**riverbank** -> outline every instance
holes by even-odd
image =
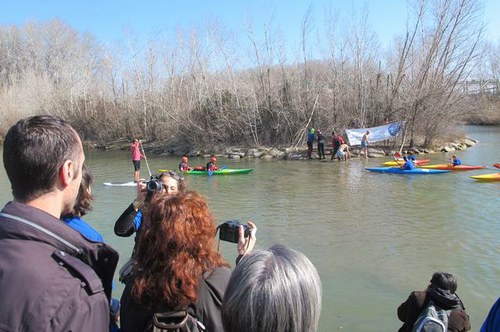
[[[223,157],[231,159],[254,158],[268,160],[274,159],[295,160],[307,160],[307,146],[293,147],[217,147],[210,150],[194,149],[183,147],[164,144],[160,142],[143,142],[143,147],[147,155],[150,154],[168,156],[174,156],[203,157],[208,158],[213,155],[219,157]],[[454,142],[447,142],[432,148],[416,147],[403,147],[402,152],[412,152],[416,155],[420,155],[458,151],[464,150],[475,145],[478,141],[469,137],[464,137]],[[368,158],[379,158],[394,155],[395,152],[400,150],[398,146],[390,145],[371,145],[368,149]],[[84,143],[85,147],[89,148],[109,150],[128,150],[131,143],[125,140],[120,140],[109,144],[105,146],[96,144],[89,142]],[[362,149],[358,146],[349,147],[351,158],[358,158]],[[327,160],[331,158],[331,148],[325,145],[325,153],[328,157]],[[319,159],[315,145],[312,156],[313,159]]]

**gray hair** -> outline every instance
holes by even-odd
[[[291,248],[281,245],[274,245],[268,250],[257,250],[242,258],[231,275],[222,304],[222,318],[225,332],[312,332],[317,330],[321,308],[321,300],[322,292],[320,279],[315,267],[305,255]]]

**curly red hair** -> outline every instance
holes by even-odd
[[[206,201],[201,195],[194,191],[188,191],[176,195],[156,194],[144,211],[143,220],[144,233],[140,235],[136,255],[137,265],[135,270],[136,276],[132,292],[139,303],[148,306],[162,304],[171,309],[181,309],[196,301],[199,284],[204,273],[212,271],[217,267],[230,266],[215,248],[216,225],[214,217],[208,208]]]

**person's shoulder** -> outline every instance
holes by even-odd
[[[208,283],[214,283],[228,281],[230,277],[232,272],[230,268],[226,267],[219,267],[210,272],[205,274],[205,281]]]
[[[67,224],[69,226],[80,233],[81,234],[88,239],[92,241],[99,242],[104,242],[102,235],[98,232],[91,226],[89,224],[79,217],[75,217],[71,218],[65,218],[64,220]]]
[[[212,271],[204,274],[203,278],[204,282],[201,286],[201,292],[203,292],[203,289],[209,289],[211,294],[222,299],[224,293],[229,281],[231,274],[231,269],[224,267],[218,267]]]
[[[9,299],[13,315],[21,314],[18,308],[24,307],[28,308],[30,317],[34,317],[28,325],[34,327],[34,330],[48,330],[51,325],[57,330],[99,330],[107,324],[109,314],[107,299],[100,279],[92,268],[69,254],[42,246],[31,243],[24,243],[23,248],[15,248],[17,252],[10,256],[17,255],[15,268],[4,270],[3,278],[15,280],[8,285],[8,289],[4,289],[0,282],[0,289],[4,298]],[[8,313],[9,308],[5,306],[4,311]]]

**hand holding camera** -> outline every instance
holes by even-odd
[[[253,222],[249,221],[247,225],[242,224],[236,220],[230,220],[218,226],[219,232],[219,239],[225,241],[239,244],[237,246],[239,255],[244,255],[248,253],[252,250],[255,245],[256,241],[256,234],[257,228]]]

